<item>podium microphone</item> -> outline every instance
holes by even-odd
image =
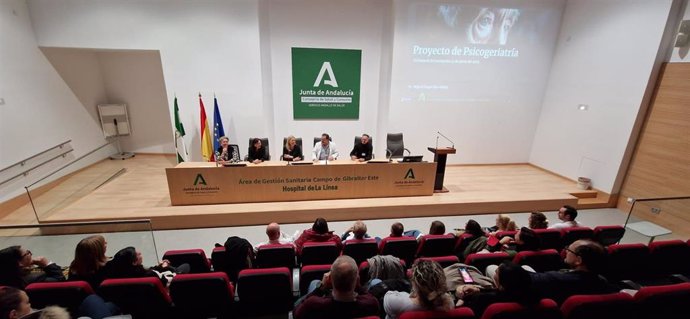
[[[454,142],[447,137],[439,131],[437,131],[437,134],[443,137],[452,144],[451,148],[454,148]],[[437,138],[437,144],[438,142],[438,136]]]

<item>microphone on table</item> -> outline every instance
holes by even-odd
[[[451,148],[454,148],[454,142],[444,135],[439,131],[437,131],[437,134],[443,137],[448,141],[451,142],[452,145]]]

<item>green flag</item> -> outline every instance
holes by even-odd
[[[188,155],[184,141],[183,136],[184,138],[185,132],[184,127],[181,121],[180,121],[178,104],[175,96],[174,103],[174,107],[175,129],[175,145],[177,153],[177,159],[178,163],[188,161]]]

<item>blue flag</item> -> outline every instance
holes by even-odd
[[[213,135],[214,135],[213,139],[214,151],[218,149],[220,146],[219,138],[225,135],[221,117],[219,111],[218,103],[216,98],[214,96],[214,126]]]

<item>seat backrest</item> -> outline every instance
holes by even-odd
[[[562,235],[561,240],[561,246],[566,247],[577,240],[584,239],[592,239],[594,236],[594,232],[591,228],[587,227],[568,227],[570,228],[565,228],[561,230]]]
[[[378,254],[378,245],[375,239],[370,238],[366,239],[353,239],[345,241],[343,245],[343,255],[347,255],[353,258],[358,265],[362,262]]]
[[[561,319],[561,313],[555,301],[548,299],[542,299],[536,307],[526,307],[517,303],[493,303],[487,308],[481,318],[484,319],[521,319],[525,318],[536,319]]]
[[[555,249],[559,250],[564,247],[561,243],[561,231],[557,229],[535,229],[533,230],[538,238],[540,238],[540,249]]]
[[[175,306],[176,310],[182,312],[186,318],[197,316],[210,317],[223,317],[229,313],[232,304],[234,300],[234,287],[229,281],[227,274],[220,272],[214,272],[210,273],[186,274],[178,274],[171,283],[170,288],[170,294]]]
[[[547,249],[549,250],[535,251],[522,251],[517,253],[514,258],[513,262],[520,265],[528,265],[538,272],[543,272],[562,269],[564,265],[563,261],[559,253],[554,249]]]
[[[690,298],[690,283],[682,283],[680,284],[661,286],[651,286],[643,287],[635,294],[634,299],[638,306],[638,319],[650,319],[654,318],[675,319],[687,318],[687,305]]]
[[[387,140],[386,147],[389,157],[404,157],[404,152],[405,146],[404,148],[403,133],[387,133]]]
[[[417,259],[420,260],[430,260],[435,261],[440,264],[442,268],[444,268],[453,264],[458,263],[459,263],[459,260],[457,256],[453,255],[448,255],[450,256],[427,257],[421,257]]]
[[[391,255],[405,261],[407,265],[411,265],[414,260],[418,247],[418,243],[416,239],[411,237],[389,237],[382,239],[379,250],[381,255]]]
[[[291,244],[269,244],[267,245],[263,245],[258,247],[256,258],[256,268],[264,268],[287,267],[291,269],[295,268],[295,247]]]
[[[211,258],[214,272],[215,271],[220,271],[224,272],[228,268],[227,263],[227,259],[226,254],[225,247],[215,247],[212,252]]]
[[[484,253],[476,253],[468,255],[465,260],[465,264],[475,267],[483,273],[484,273],[488,265],[499,265],[505,261],[512,260],[509,254],[505,252],[497,252],[495,253],[486,254]]]
[[[452,318],[463,319],[470,319],[474,318],[474,312],[470,308],[466,307],[460,307],[454,309],[450,311],[408,311],[401,314],[399,318],[402,319],[448,319]]]
[[[608,246],[605,267],[603,274],[610,282],[617,282],[621,280],[636,280],[648,276],[650,272],[649,263],[649,250],[647,246],[643,244],[615,244]]]
[[[300,271],[300,279],[299,283],[300,295],[303,296],[307,294],[308,287],[313,280],[321,280],[324,274],[330,271],[331,265],[327,264],[328,265],[310,265],[302,267]]]
[[[262,145],[265,149],[266,155],[269,160],[270,160],[270,151],[269,142],[268,138],[259,138],[261,141]],[[249,151],[253,146],[252,142],[255,137],[250,137],[249,140],[248,155],[249,153]]]
[[[301,252],[300,260],[302,265],[332,264],[335,260],[340,254],[339,248],[335,242],[306,242],[303,246]]]
[[[29,297],[32,307],[39,309],[44,308],[48,306],[55,305],[65,308],[71,313],[73,317],[77,318],[77,310],[85,298],[94,292],[91,286],[86,281],[69,281],[65,282],[49,282],[33,283],[26,286],[25,291]]]
[[[614,225],[610,226],[598,226],[594,228],[594,240],[598,242],[604,246],[609,246],[617,243],[621,240],[625,233],[625,227],[618,225]]]
[[[163,259],[169,260],[172,266],[176,267],[185,263],[189,264],[190,268],[190,273],[201,273],[210,272],[210,263],[203,250],[201,249],[189,249],[185,250],[170,250],[165,252]]]
[[[636,318],[635,304],[631,295],[619,292],[617,293],[602,295],[577,295],[569,297],[561,306],[561,311],[565,319],[580,319],[603,318]]]
[[[427,257],[448,256],[453,254],[456,242],[456,238],[451,234],[444,235],[425,235],[421,236],[417,252],[417,256],[422,257]]]
[[[170,316],[171,304],[172,301],[165,288],[157,277],[145,277],[141,278],[108,279],[102,282],[98,289],[98,293],[104,300],[113,302],[126,314],[131,314],[136,318],[161,318]]]
[[[649,244],[650,256],[650,260],[653,260],[652,267],[657,275],[663,276],[675,274],[686,274],[690,273],[690,248],[686,243],[681,240],[668,240],[666,241],[656,241]]]
[[[244,314],[261,315],[286,314],[291,311],[293,306],[292,285],[292,274],[287,267],[281,267],[277,268],[255,269],[247,269],[240,271],[238,276],[237,291],[240,307],[240,312]]]

